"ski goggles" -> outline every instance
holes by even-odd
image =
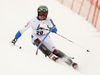
[[[48,14],[44,12],[40,12],[39,15],[40,16],[44,15],[45,16]]]

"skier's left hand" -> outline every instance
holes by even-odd
[[[55,26],[51,32],[57,33],[55,32],[57,32],[57,28]],[[51,30],[52,28],[53,27],[48,28]]]
[[[13,39],[11,42],[14,46],[17,41],[17,39]]]

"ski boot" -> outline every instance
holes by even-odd
[[[59,58],[57,57],[53,57],[52,60],[56,62]]]
[[[54,55],[55,54],[50,54],[49,57],[51,59],[56,62],[56,61],[60,58]]]

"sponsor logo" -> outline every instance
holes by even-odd
[[[54,47],[56,46],[52,47],[52,49],[56,48]]]
[[[29,21],[26,26],[25,24],[25,28],[26,27],[29,25]]]

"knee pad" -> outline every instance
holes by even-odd
[[[64,53],[59,50],[55,49],[53,52],[53,54],[54,54],[59,57],[62,58],[67,55],[64,54]]]
[[[43,44],[40,44],[42,45],[38,48],[47,56],[49,56],[52,52]],[[41,41],[37,38],[34,42],[36,45],[36,46],[40,46],[39,45]]]
[[[37,38],[38,39],[34,40],[34,42],[36,45],[37,47],[39,45],[41,41]]]

